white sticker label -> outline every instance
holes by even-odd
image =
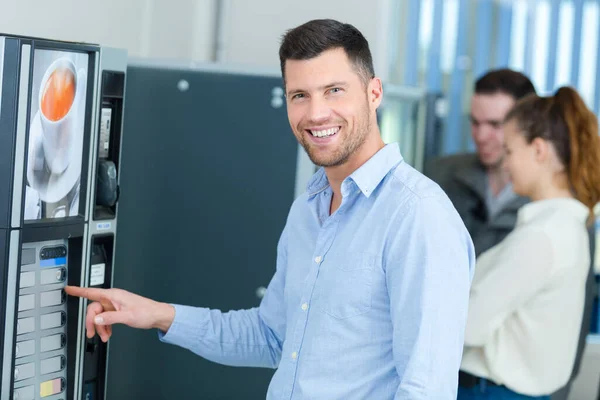
[[[103,108],[101,114],[100,137],[99,158],[108,158],[109,154],[108,152],[109,148],[110,134],[111,129],[112,109],[108,108]]]
[[[97,230],[107,230],[111,229],[111,224],[110,222],[107,222],[103,223],[98,223],[97,226]]]
[[[106,264],[102,263],[100,264],[96,264],[91,266],[90,285],[91,286],[101,285],[104,284],[105,278],[105,265]]]

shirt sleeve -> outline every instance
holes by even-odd
[[[390,301],[393,330],[393,355],[400,382],[395,399],[456,399],[458,383],[458,371],[460,367],[467,314],[469,290],[475,261],[475,254],[471,239],[462,221],[446,196],[440,195],[420,199],[396,213],[395,222],[395,234],[390,235],[385,263],[385,270]]]
[[[550,238],[543,231],[529,229],[521,234],[510,236],[487,253],[482,254],[477,262],[476,272],[470,296],[469,311],[465,340],[465,346],[481,346],[485,344],[507,317],[513,313],[544,286],[553,273],[552,262],[553,258],[552,245]]]
[[[277,246],[277,269],[258,308],[225,312],[203,308],[180,305],[175,304],[175,318],[167,333],[158,332],[159,339],[163,342],[183,347],[211,361],[230,366],[242,366],[276,368],[280,360],[286,325],[283,293],[287,263],[287,236],[285,228]]]

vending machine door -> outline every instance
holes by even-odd
[[[275,270],[277,243],[295,194],[298,145],[289,127],[280,77],[256,74],[138,66],[129,64],[127,78],[121,176],[121,192],[114,276],[114,286],[158,300],[227,310],[256,307]],[[109,351],[108,398],[151,399],[264,399],[274,370],[262,368],[237,368],[215,364],[179,347],[161,344],[155,331],[142,331],[115,325]]]

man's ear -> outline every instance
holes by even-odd
[[[383,97],[383,91],[381,79],[376,76],[369,81],[368,86],[368,95],[369,103],[374,111],[379,107],[382,101]]]

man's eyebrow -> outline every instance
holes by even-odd
[[[318,90],[321,91],[334,87],[340,86],[344,87],[348,85],[347,82],[343,81],[335,81],[319,87],[318,86]],[[292,89],[288,91],[287,95],[290,96],[299,93],[307,92],[307,90],[299,89]]]
[[[495,119],[479,120],[474,117],[474,116],[470,114],[469,117],[470,120],[479,124],[502,125],[500,124],[503,124],[503,120],[501,119]]]
[[[336,81],[329,84],[319,87],[319,90],[323,90],[334,87],[341,86],[347,86],[347,82],[341,81]]]
[[[292,89],[287,92],[287,96],[289,96],[299,93],[304,92],[304,90],[298,89]]]

